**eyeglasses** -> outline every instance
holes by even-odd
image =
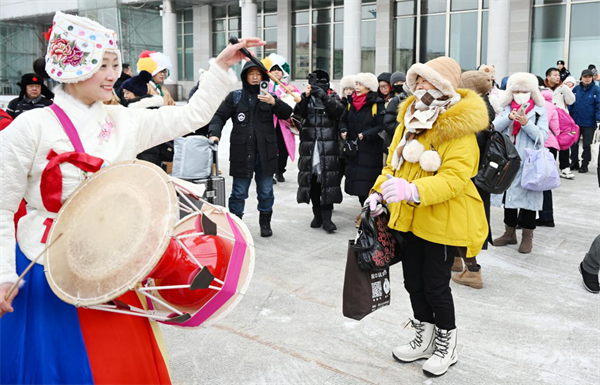
[[[158,74],[164,74],[166,76],[168,73],[168,68],[167,70],[166,68],[162,70],[157,73]]]

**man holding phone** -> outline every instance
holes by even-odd
[[[232,120],[233,126],[230,138],[230,174],[233,178],[232,190],[229,200],[229,210],[238,217],[243,218],[245,203],[253,176],[257,186],[258,205],[260,230],[262,238],[272,236],[272,230],[270,224],[273,211],[274,198],[273,185],[273,176],[277,171],[277,137],[275,129],[273,116],[283,120],[290,118],[293,111],[291,107],[268,92],[268,88],[261,88],[261,82],[268,82],[268,76],[259,69],[253,62],[249,61],[244,67],[240,75],[243,85],[242,89],[231,92],[220,105],[208,128],[209,139],[218,142],[223,128],[228,119]]]

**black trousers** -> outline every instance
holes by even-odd
[[[412,232],[400,233],[404,239],[402,246],[402,262],[405,287],[409,294],[414,315],[416,319],[422,322],[434,323],[439,329],[450,330],[456,329],[454,304],[450,286],[451,273],[456,247],[443,245],[430,242],[416,236]]]
[[[548,190],[543,192],[543,207],[541,211],[539,211],[539,219],[544,222],[554,222],[553,215],[553,209],[552,190]],[[550,147],[549,151],[553,154],[555,159],[557,155],[557,150]]]
[[[358,196],[358,197],[361,207],[364,206],[364,203],[368,197],[369,196]]]
[[[560,170],[562,170],[570,167],[571,162],[570,161],[570,149],[568,148],[568,149],[559,151],[559,166]]]
[[[536,227],[536,211],[523,209],[504,209],[504,222],[507,226],[512,227],[516,227],[519,223],[523,229],[527,229],[534,230]]]
[[[595,127],[580,127],[580,138],[582,138],[582,145],[583,149],[582,156],[582,165],[586,166],[590,163],[591,159],[591,146],[593,139]],[[571,148],[571,156],[570,156],[572,164],[579,164],[579,141],[576,141]]]
[[[317,182],[317,176],[313,174],[311,181],[310,196],[311,201],[314,208],[320,207],[322,210],[329,211],[333,210],[333,203],[322,205],[321,202],[321,197],[322,187],[321,183]]]
[[[289,156],[286,145],[285,146],[285,141],[282,134],[281,127],[278,126],[276,129],[277,138],[278,152],[278,174],[283,175],[286,171],[287,160]]]

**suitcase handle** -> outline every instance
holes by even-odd
[[[213,167],[211,167],[211,177],[214,176],[218,176],[219,166],[218,151],[219,143],[217,142],[213,142],[213,146],[212,147],[214,148],[213,153]]]

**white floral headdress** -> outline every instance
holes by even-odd
[[[118,73],[121,73],[121,55],[118,45],[118,38],[115,32],[88,18],[56,12],[54,18],[46,56],[46,71],[51,78],[62,83],[75,83],[88,79],[100,69],[105,52],[112,52],[117,54],[119,66]]]

